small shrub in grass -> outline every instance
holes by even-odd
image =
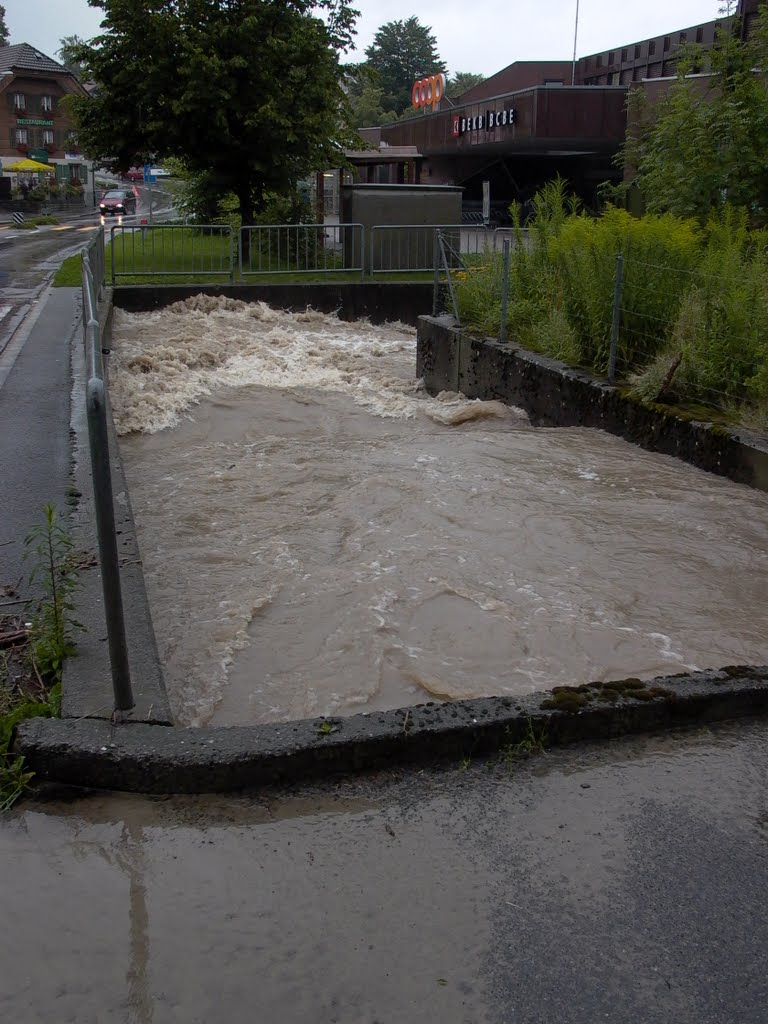
[[[553,306],[547,313],[544,318],[538,320],[530,326],[527,347],[568,364],[578,365],[581,357],[581,351],[575,334],[562,308]]]

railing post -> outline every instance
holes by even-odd
[[[502,280],[501,309],[500,338],[500,343],[505,343],[507,339],[507,320],[509,293],[510,253],[510,240],[506,238],[503,242],[502,271],[503,275]]]
[[[615,381],[618,344],[621,305],[623,276],[623,257],[620,253],[617,257],[611,333],[608,375],[608,383],[612,385]]]
[[[107,419],[106,394],[101,365],[100,330],[97,319],[91,319],[87,326],[88,343],[86,405],[100,564],[115,708],[120,711],[127,711],[134,707],[128,658],[115,525]]]
[[[128,659],[119,571],[109,459],[105,388],[102,380],[93,377],[87,384],[87,406],[95,506],[103,592],[115,707],[119,711],[127,711],[134,707]]]
[[[433,265],[434,269],[433,284],[433,306],[432,313],[433,317],[439,316],[439,276],[440,250],[439,229],[435,229],[433,239]]]

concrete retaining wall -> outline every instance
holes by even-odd
[[[603,429],[651,451],[674,456],[698,467],[762,490],[768,490],[768,446],[765,441],[745,431],[688,419],[665,406],[646,406],[588,373],[511,345],[471,336],[457,327],[451,318],[421,316],[418,324],[417,375],[423,377],[427,391],[434,394],[442,390],[459,390],[469,398],[494,399],[525,409],[534,424],[550,426],[581,426]]]
[[[415,327],[422,313],[432,308],[432,287],[431,283],[367,282],[331,282],[312,284],[300,284],[194,285],[119,285],[114,288],[113,300],[116,307],[133,312],[142,312],[160,308],[198,294],[225,296],[248,302],[262,301],[274,307],[292,311],[302,311],[309,307],[324,313],[337,313],[341,319],[349,321],[368,317],[372,322],[400,321]]]

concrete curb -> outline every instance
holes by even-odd
[[[387,712],[363,714],[341,719],[318,719],[252,727],[171,728],[131,723],[116,725],[96,720],[27,720],[18,727],[14,748],[39,779],[86,787],[152,793],[194,793],[236,791],[278,781],[303,779],[443,759],[457,759],[502,750],[513,756],[524,753],[542,740],[547,747],[696,725],[768,711],[768,667],[738,666],[680,676],[663,677],[645,683],[635,680],[556,688],[551,692],[518,698],[487,698],[439,705],[432,703]]]

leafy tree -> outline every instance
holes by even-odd
[[[424,75],[445,72],[446,68],[438,53],[436,40],[429,27],[420,24],[417,17],[413,16],[404,21],[392,21],[381,26],[376,32],[373,42],[365,51],[367,62],[379,75],[379,83],[383,93],[382,100],[384,108],[402,112],[410,105],[413,81]]]
[[[355,128],[369,127],[390,123],[398,118],[396,112],[391,110],[384,110],[384,100],[379,75],[366,61],[361,63],[346,65],[343,87],[348,97],[350,112],[350,125]]]
[[[268,193],[289,193],[310,171],[338,164],[343,146],[352,140],[344,124],[346,108],[339,57],[351,44],[355,13],[344,0],[102,0],[89,0],[90,5],[104,9],[103,33],[71,54],[100,88],[93,98],[75,98],[70,102],[84,150],[94,159],[111,159],[120,170],[149,160],[177,157],[192,174],[203,174],[209,184],[236,195],[242,223],[252,223]]]
[[[484,81],[485,77],[480,74],[469,72],[457,72],[447,80],[446,95],[451,99],[456,99],[469,90]]]
[[[6,15],[5,7],[0,4],[0,46],[5,46],[9,45],[9,34],[5,19]]]
[[[75,34],[76,35],[66,36],[60,39],[60,47],[57,54],[62,64],[73,74],[79,79],[83,79],[84,73],[84,69],[83,64],[79,61],[75,55],[80,52],[86,41]]]
[[[694,44],[679,49],[677,56],[677,80],[660,102],[652,106],[641,89],[630,95],[628,139],[621,156],[626,165],[635,171],[634,181],[643,195],[649,212],[671,212],[681,216],[707,217],[712,210],[728,205],[746,210],[756,222],[768,220],[768,114],[768,4],[762,4],[749,39],[741,43],[731,23],[720,30],[714,49],[706,50]],[[709,79],[690,77],[691,73],[708,67],[712,70]]]

